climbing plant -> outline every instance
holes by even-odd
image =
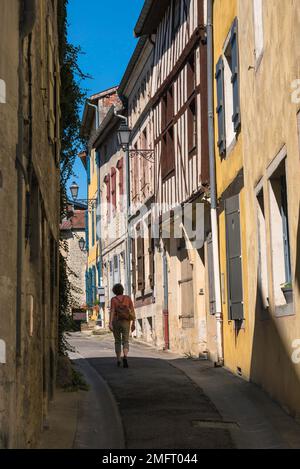
[[[88,78],[81,70],[78,64],[78,60],[79,56],[82,52],[80,47],[75,46],[69,42],[68,35],[68,21],[67,12],[68,0],[58,0],[58,25],[59,47],[60,70],[61,84],[60,101],[61,109],[61,149],[60,172],[60,184],[61,196],[60,205],[61,219],[66,215],[67,203],[67,184],[73,174],[73,169],[78,149],[87,144],[80,135],[80,110],[86,98],[86,91],[82,89],[81,83],[83,79]],[[65,333],[70,327],[70,318],[69,313],[73,298],[74,288],[70,279],[72,274],[69,269],[67,263],[67,258],[68,250],[67,243],[61,239],[60,242],[60,258],[59,271],[60,277],[59,300],[59,353],[64,356],[70,348],[66,338]]]

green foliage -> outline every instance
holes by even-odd
[[[81,52],[80,47],[76,47],[68,42],[68,35],[67,10],[68,0],[58,0],[58,25],[61,86],[60,100],[61,106],[61,158],[60,163],[61,219],[66,215],[67,199],[67,184],[70,178],[73,174],[73,168],[77,153],[79,148],[86,144],[80,136],[80,111],[81,107],[85,101],[86,94],[82,89],[80,83],[82,79],[87,78],[81,71],[78,65],[78,57]],[[66,339],[65,332],[73,328],[72,321],[70,317],[70,307],[73,301],[73,289],[70,280],[70,272],[67,265],[67,259],[60,253],[60,278],[59,301],[59,354],[66,355],[67,351],[71,348]],[[60,243],[61,252],[63,251],[67,254],[67,244],[62,239]]]
[[[83,391],[89,391],[90,387],[85,380],[82,374],[72,368],[72,381],[71,385],[64,388],[65,392],[75,392],[80,390]]]

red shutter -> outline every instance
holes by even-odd
[[[110,219],[110,212],[111,194],[111,185],[110,176],[108,173],[105,177],[104,181],[106,185],[106,192],[107,210],[107,216],[108,222]]]
[[[122,157],[117,163],[117,168],[119,172],[119,203],[120,209],[122,212],[124,205],[123,197],[124,195],[124,160]]]
[[[112,202],[114,213],[116,209],[116,170],[115,168],[111,168],[111,190]]]

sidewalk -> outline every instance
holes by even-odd
[[[300,425],[292,418],[285,413],[278,404],[271,400],[269,396],[257,386],[233,375],[223,368],[215,368],[213,364],[205,361],[184,359],[169,360],[172,365],[180,369],[196,383],[216,406],[224,421],[234,423],[231,427],[230,432],[237,449],[300,449]]]

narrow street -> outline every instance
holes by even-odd
[[[121,417],[124,430],[125,446],[129,449],[178,448],[230,448],[233,444],[229,433],[226,429],[214,428],[201,428],[197,426],[197,421],[221,421],[220,415],[214,406],[199,387],[194,383],[181,371],[174,366],[168,361],[169,355],[157,352],[145,346],[136,344],[132,346],[129,369],[117,368],[114,356],[113,342],[111,336],[107,336],[99,340],[99,338],[75,336],[71,342],[78,352],[73,358],[75,363],[79,360],[79,366],[85,374],[88,366],[80,361],[79,354],[87,359],[89,363],[108,384],[116,401]],[[91,387],[97,381],[91,372],[87,371]],[[113,415],[107,417],[110,421],[117,418]],[[107,447],[115,446],[112,440]],[[105,428],[111,427],[108,420]]]
[[[75,333],[71,335],[70,342],[75,350],[71,357],[74,365],[84,376],[90,387],[88,392],[81,393],[77,411],[77,424],[73,423],[74,431],[73,441],[70,447],[81,449],[134,449],[237,448],[296,448],[300,446],[300,427],[275,404],[257,387],[234,376],[223,369],[215,369],[209,361],[192,360],[167,352],[158,351],[151,347],[136,342],[131,344],[130,369],[117,368],[114,356],[113,341],[111,335],[97,336]],[[52,437],[52,447],[59,447],[61,420],[67,420],[68,416],[58,409],[57,423],[44,434],[45,443],[43,447],[48,448]],[[74,419],[74,408],[71,413]],[[74,399],[71,392],[70,400]]]

